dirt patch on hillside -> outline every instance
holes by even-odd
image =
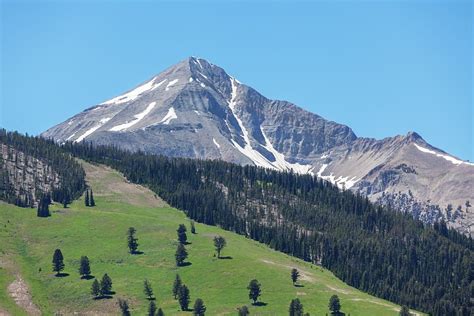
[[[123,202],[133,205],[151,207],[163,207],[168,205],[152,191],[142,186],[131,183],[121,174],[115,170],[106,166],[92,164],[82,161],[80,161],[86,173],[86,180],[88,184],[92,189],[95,196],[112,197],[114,202]]]
[[[17,274],[15,279],[7,288],[9,295],[13,298],[17,305],[24,309],[28,315],[36,316],[37,315],[41,315],[41,311],[38,308],[33,302],[28,286],[24,280],[23,280],[19,274]]]
[[[310,272],[304,270],[298,269],[298,270],[300,274],[300,279],[305,281],[314,283],[315,282],[314,275]],[[262,259],[260,260],[266,263],[290,269],[294,268],[294,266],[287,265],[276,263],[272,261],[264,259]]]

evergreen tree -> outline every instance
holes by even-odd
[[[178,241],[182,244],[186,244],[187,240],[186,230],[187,232],[187,230],[184,224],[180,224],[177,230]]]
[[[85,206],[88,207],[90,206],[89,194],[89,190],[87,188],[85,198]]]
[[[49,209],[49,204],[50,199],[49,195],[43,195],[39,201],[38,203],[37,214],[38,217],[47,217],[51,216]]]
[[[118,301],[119,306],[122,316],[130,316],[131,314],[129,308],[128,302],[126,300],[120,299]]]
[[[101,290],[101,294],[104,295],[108,295],[112,293],[112,279],[108,276],[107,272],[106,274],[104,274],[100,283]]]
[[[183,284],[180,288],[179,291],[178,296],[178,300],[182,311],[187,311],[188,309],[189,304],[190,300],[190,295],[189,290],[186,285]]]
[[[68,204],[72,203],[71,202],[71,201],[69,193],[65,193],[62,199],[63,208],[67,208]]]
[[[295,268],[294,267],[291,271],[291,277],[293,284],[294,286],[298,280],[300,275],[298,270]]]
[[[151,284],[148,280],[145,280],[144,283],[144,292],[148,300],[152,300],[153,298],[153,292]]]
[[[253,300],[253,304],[255,305],[257,301],[259,296],[261,296],[261,285],[256,279],[252,279],[254,280],[251,280],[247,288],[249,291],[249,299]]]
[[[179,243],[181,244],[178,244],[177,249],[175,255],[176,262],[177,266],[182,266],[184,262],[188,256],[188,254],[183,244]]]
[[[160,316],[164,316],[164,313],[162,309],[160,308],[159,307],[157,314],[155,315]]]
[[[206,308],[202,299],[198,298],[195,302],[193,308],[193,315],[198,316],[205,316],[205,314]]]
[[[96,205],[95,202],[93,195],[93,192],[91,188],[90,190],[90,206],[93,207]]]
[[[226,240],[221,236],[215,236],[214,239],[214,246],[218,256],[218,258],[220,258],[220,254],[222,250],[226,245]]]
[[[180,274],[176,274],[176,276],[173,284],[173,288],[172,292],[173,292],[174,299],[177,299],[179,292],[179,290],[182,285],[182,281],[179,275]]]
[[[133,254],[137,253],[138,245],[138,238],[135,237],[136,230],[134,227],[130,227],[128,230],[128,234],[127,238],[129,251],[132,255]]]
[[[337,295],[332,295],[329,301],[329,309],[333,315],[339,315],[341,307],[340,301]]]
[[[149,303],[148,312],[148,316],[155,316],[156,314],[157,308],[155,302],[151,300]]]
[[[303,311],[303,306],[298,298],[296,298],[291,301],[289,309],[289,316],[303,316],[304,310]]]
[[[53,271],[56,272],[56,276],[59,276],[61,271],[63,271],[65,266],[63,260],[64,259],[62,253],[60,249],[56,249],[54,253],[52,262],[53,264]]]
[[[87,278],[89,277],[91,273],[90,264],[89,260],[87,256],[81,256],[80,261],[79,273],[83,279]]]
[[[243,306],[239,308],[238,309],[238,315],[241,316],[246,316],[250,315],[250,314],[249,310],[247,306]]]
[[[194,220],[191,220],[190,223],[191,228],[191,232],[192,234],[196,234],[195,224]]]
[[[91,294],[95,297],[93,298],[98,298],[101,294],[101,290],[100,285],[97,279],[96,278],[92,284],[91,289]]]
[[[404,306],[402,306],[399,314],[401,316],[412,316],[412,314],[410,312],[408,307]]]

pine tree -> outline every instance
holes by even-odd
[[[151,284],[148,280],[145,280],[144,283],[144,292],[148,300],[152,300],[153,298],[153,292]]]
[[[118,301],[120,310],[122,315],[123,316],[130,316],[131,314],[129,310],[129,306],[127,301],[125,300],[119,299]]]
[[[177,230],[178,241],[182,244],[186,244],[187,240],[186,230],[187,232],[187,230],[184,224],[180,224]]]
[[[174,299],[177,299],[179,292],[179,290],[182,285],[182,281],[179,275],[180,274],[176,274],[176,276],[173,284],[173,288],[172,292],[173,292]]]
[[[339,315],[341,307],[340,301],[337,295],[332,295],[329,301],[329,309],[333,315]]]
[[[299,278],[299,271],[295,268],[294,267],[291,271],[291,277],[293,284],[294,285],[295,285]]]
[[[98,298],[101,293],[100,285],[97,279],[96,278],[92,284],[91,289],[91,293],[94,297],[95,299]]]
[[[62,253],[60,249],[56,249],[54,253],[52,262],[53,264],[53,271],[56,272],[56,276],[59,276],[61,271],[64,270],[65,264],[64,266],[63,258],[64,260]]]
[[[88,207],[90,206],[89,197],[89,191],[87,188],[85,198],[85,206]]]
[[[195,224],[194,220],[191,220],[190,224],[191,228],[191,232],[192,234],[196,234]]]
[[[87,256],[81,256],[80,261],[79,274],[80,274],[82,279],[85,279],[89,277],[91,273],[90,264],[89,260]]]
[[[177,249],[175,255],[176,262],[177,266],[182,266],[184,262],[188,256],[188,254],[183,244],[179,243],[181,244],[178,244]]]
[[[202,299],[198,298],[195,302],[193,308],[193,315],[198,316],[205,316],[205,314],[206,308]]]
[[[410,312],[408,307],[404,306],[402,306],[399,314],[401,316],[412,316],[412,314]]]
[[[90,190],[90,206],[93,207],[96,205],[95,202],[93,195],[93,192],[91,188]]]
[[[255,305],[257,301],[259,296],[261,296],[261,285],[256,279],[252,279],[254,280],[251,280],[247,288],[249,291],[249,299],[253,300],[253,304]]]
[[[218,256],[218,258],[220,258],[220,254],[222,250],[226,245],[226,240],[221,236],[215,236],[214,239],[214,246]]]
[[[37,214],[38,217],[47,217],[51,216],[49,209],[49,204],[50,199],[49,195],[43,195],[40,199],[38,203]]]
[[[296,298],[291,301],[289,309],[289,316],[303,316],[304,310],[303,311],[303,306],[298,298]]]
[[[248,316],[250,314],[249,310],[247,306],[243,306],[239,308],[238,309],[238,315],[241,316]]]
[[[182,311],[187,311],[188,309],[189,304],[190,300],[190,295],[189,290],[186,285],[183,284],[180,288],[178,296],[178,300]]]
[[[157,314],[155,315],[160,316],[164,316],[164,313],[162,309],[160,308],[159,307]]]
[[[106,274],[104,274],[100,283],[101,290],[101,294],[104,295],[108,295],[112,293],[112,279],[108,276],[107,272]]]
[[[148,316],[155,316],[156,314],[157,309],[156,305],[154,301],[150,301],[148,309]]]
[[[137,253],[138,245],[138,238],[135,237],[136,230],[134,227],[130,227],[128,230],[128,236],[127,238],[129,251],[132,255],[133,254]]]

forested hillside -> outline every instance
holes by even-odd
[[[0,128],[0,199],[23,207],[34,207],[42,195],[50,195],[53,200],[63,203],[68,203],[81,195],[85,187],[84,172],[78,163],[67,153],[53,142],[37,137],[28,137],[15,132],[9,132]]]
[[[268,244],[273,248],[326,267],[347,283],[377,296],[437,315],[471,315],[474,311],[471,299],[474,288],[473,275],[474,267],[473,254],[474,244],[472,239],[447,228],[443,222],[432,227],[415,220],[409,215],[375,206],[366,199],[347,191],[342,192],[334,186],[311,176],[279,172],[248,166],[244,167],[220,161],[207,161],[169,158],[138,153],[129,153],[110,147],[94,147],[89,144],[67,144],[63,147],[77,156],[90,161],[104,163],[122,172],[130,181],[148,186],[172,206],[182,209],[193,219],[208,224],[216,225]]]

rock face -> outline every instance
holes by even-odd
[[[285,101],[270,100],[226,73],[223,69],[202,59],[191,57],[173,66],[124,94],[89,108],[64,122],[53,127],[41,135],[47,138],[53,138],[60,143],[68,141],[79,142],[84,140],[99,144],[112,144],[130,150],[170,156],[210,159],[220,159],[241,164],[253,164],[264,167],[317,175],[343,188],[361,192],[374,201],[392,205],[427,222],[432,222],[443,218],[463,232],[469,233],[474,219],[468,201],[474,202],[474,164],[460,160],[430,145],[415,133],[378,140],[357,137],[349,127],[325,119]]]

